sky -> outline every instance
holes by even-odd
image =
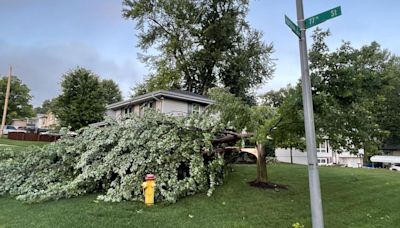
[[[138,54],[142,52],[137,46],[135,23],[122,17],[122,0],[71,0],[65,1],[43,0],[0,0],[0,75],[7,75],[9,65],[13,65],[13,74],[19,77],[31,90],[33,106],[40,106],[45,99],[50,99],[59,95],[62,75],[78,66],[87,68],[104,79],[113,79],[119,86],[125,98],[129,96],[130,88],[143,80],[149,70],[138,58]],[[375,41],[396,55],[400,55],[400,22],[398,18],[399,0],[336,0],[304,0],[305,17],[309,17],[337,6],[342,6],[342,15],[319,25],[324,29],[330,29],[332,35],[326,40],[332,51],[339,46],[342,41],[350,41],[352,45],[357,48]],[[284,14],[288,15],[295,22],[296,12],[295,0],[250,0],[249,13],[247,19],[252,27],[263,32],[263,42],[273,44],[274,50],[273,56],[276,66],[274,77],[256,90],[258,94],[274,89],[278,89],[289,84],[295,84],[300,77],[300,67],[298,39],[284,23]],[[311,28],[307,32],[309,48],[311,45]]]

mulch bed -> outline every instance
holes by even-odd
[[[278,184],[270,182],[260,182],[256,180],[248,182],[248,183],[250,186],[265,189],[273,189],[277,191],[279,191],[279,189],[283,189],[287,190],[288,188],[288,186],[286,185]]]

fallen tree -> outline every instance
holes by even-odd
[[[64,137],[55,143],[50,144],[42,148],[36,147],[29,148],[25,151],[18,153],[8,150],[0,153],[0,195],[10,194],[21,200],[33,202],[72,197],[93,192],[101,193],[97,199],[115,202],[126,200],[143,200],[141,184],[145,175],[149,173],[155,174],[157,179],[157,188],[155,197],[157,201],[175,202],[179,198],[202,191],[207,191],[208,196],[212,193],[217,185],[222,183],[224,175],[224,160],[220,152],[224,150],[224,143],[227,138],[234,141],[244,136],[230,133],[224,131],[224,126],[215,119],[205,116],[194,116],[182,118],[172,117],[148,110],[143,117],[133,116],[120,121],[106,120],[106,126],[100,128],[90,127],[81,130],[76,138]]]

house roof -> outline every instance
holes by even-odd
[[[138,104],[149,100],[159,99],[162,97],[172,98],[178,100],[188,101],[201,103],[204,104],[212,104],[213,102],[212,100],[203,95],[198,94],[187,91],[179,90],[160,90],[158,91],[152,92],[123,101],[111,104],[106,107],[108,109],[118,109],[125,106],[130,105]]]

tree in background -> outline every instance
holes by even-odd
[[[385,88],[382,92],[383,96],[380,96],[381,101],[381,105],[376,106],[376,110],[377,120],[380,127],[389,133],[382,141],[383,147],[388,146],[396,145],[400,145],[400,126],[399,128],[400,119],[400,60],[397,56],[394,64],[387,74],[387,79]]]
[[[304,116],[302,108],[302,103],[301,90],[300,86],[294,87],[296,88],[288,87],[280,90],[276,92],[268,93],[273,95],[272,98],[274,99],[269,99],[266,101],[273,101],[272,106],[277,106],[277,114],[278,118],[277,123],[278,123],[273,131],[271,131],[272,144],[274,148],[290,148],[290,155],[291,163],[293,163],[293,158],[292,153],[293,149],[305,150]],[[271,105],[270,102],[265,103]]]
[[[260,96],[261,100],[261,103],[267,106],[278,108],[283,104],[285,100],[289,95],[290,90],[292,89],[290,85],[290,84],[285,87],[275,91],[276,90],[271,90]]]
[[[53,99],[47,99],[43,101],[42,106],[38,107],[37,106],[34,110],[36,114],[45,114],[49,112],[54,112],[56,103],[56,99],[55,98]]]
[[[110,104],[122,101],[122,93],[118,86],[113,80],[109,79],[110,80],[102,80],[100,83],[101,86],[103,91],[106,103],[106,104]]]
[[[139,47],[145,51],[152,47],[158,51],[158,55],[143,55],[142,59],[154,70],[142,85],[145,89],[134,89],[134,92],[144,93],[160,89],[178,88],[201,94],[206,94],[209,88],[219,85],[229,87],[229,92],[249,102],[254,100],[251,94],[252,90],[271,77],[273,70],[273,65],[270,56],[272,52],[272,45],[268,45],[262,42],[262,33],[252,29],[246,19],[249,4],[247,0],[209,0],[205,1],[183,0],[158,0],[154,1],[142,0],[123,0],[124,7],[123,14],[125,18],[134,20],[139,31]]]
[[[74,131],[89,124],[102,121],[104,117],[106,102],[101,82],[98,76],[86,69],[79,67],[63,75],[63,80],[61,84],[63,93],[56,98],[55,113],[61,123],[61,126],[70,126]]]
[[[394,56],[386,50],[382,50],[375,41],[358,49],[351,47],[350,42],[344,42],[336,51],[330,51],[325,42],[326,37],[330,35],[329,31],[324,31],[317,29],[313,36],[314,42],[310,51],[310,70],[312,81],[312,86],[317,142],[328,139],[331,147],[335,150],[340,151],[345,150],[356,154],[359,149],[365,149],[366,154],[376,153],[388,136],[393,136],[392,141],[400,142],[396,140],[398,133],[393,123],[399,120],[397,113],[399,97],[398,92],[400,87],[399,82],[400,75],[398,58]],[[300,83],[291,94],[286,98],[279,112],[283,122],[294,123],[303,122],[303,113]],[[278,140],[277,145],[283,146],[292,144],[292,138],[299,140],[304,136],[304,124],[296,124],[286,128],[279,125],[276,132],[282,135],[273,138]],[[294,145],[297,143],[295,139]]]
[[[6,120],[7,123],[10,123],[12,119],[21,118],[32,117],[34,114],[32,105],[29,103],[32,98],[30,94],[30,90],[27,85],[23,84],[21,80],[17,76],[12,76],[11,81],[10,88],[10,92],[8,104],[8,108]],[[3,113],[4,103],[6,91],[7,83],[7,77],[2,77],[0,80],[0,103],[1,113]]]
[[[350,42],[345,42],[335,51],[330,51],[325,42],[325,38],[329,35],[329,30],[325,32],[317,29],[313,37],[314,43],[310,52],[310,69],[313,86],[314,107],[316,115],[316,129],[320,138],[328,138],[331,146],[335,149],[344,148],[357,154],[358,149],[364,148],[370,152],[377,151],[382,141],[389,134],[379,124],[377,113],[378,108],[383,105],[384,96],[384,91],[388,89],[390,76],[394,66],[396,58],[390,54],[387,50],[382,50],[377,42],[373,42],[358,49],[351,47]]]

